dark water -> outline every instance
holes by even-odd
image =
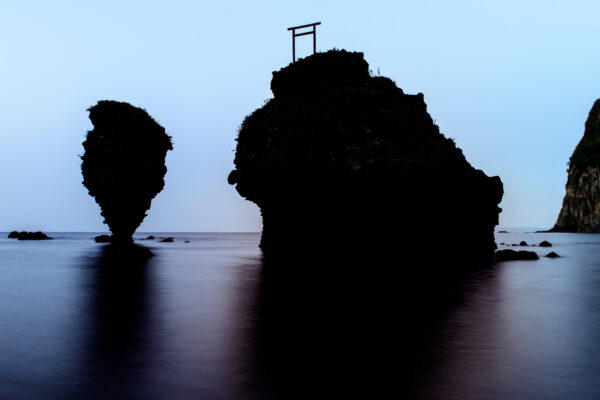
[[[511,233],[497,235],[497,242],[515,243],[548,240],[554,244],[552,249],[530,248],[542,255],[554,249],[563,258],[536,261],[499,263],[457,283],[438,282],[432,273],[430,285],[415,287],[401,271],[392,280],[370,278],[397,265],[337,266],[335,277],[323,277],[318,270],[327,266],[315,259],[286,269],[287,262],[265,263],[257,247],[259,234],[155,234],[159,236],[175,236],[175,242],[138,241],[157,255],[147,261],[128,261],[126,266],[107,259],[102,245],[89,240],[94,234],[54,233],[54,241],[28,242],[0,239],[0,399],[232,399],[327,398],[510,399],[599,399],[600,391],[600,235]],[[437,288],[451,285],[452,289],[442,293]],[[300,255],[289,255],[290,263]],[[420,268],[414,264],[403,268]]]

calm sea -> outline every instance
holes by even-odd
[[[468,277],[433,307],[411,294],[399,298],[400,304],[372,302],[376,288],[357,285],[338,292],[335,281],[314,288],[307,280],[288,276],[283,284],[267,273],[258,245],[261,235],[252,233],[152,233],[158,238],[174,236],[174,243],[137,240],[156,255],[147,261],[113,266],[104,256],[104,244],[95,244],[94,233],[49,233],[55,240],[31,242],[0,238],[0,399],[237,399],[344,398],[371,393],[371,398],[462,399],[600,399],[600,235],[531,233],[507,229],[511,233],[496,233],[497,242],[537,244],[547,239],[553,248],[527,247],[542,256],[554,250],[561,258],[499,263]],[[397,285],[405,294],[410,282]],[[360,273],[369,274],[368,264]],[[299,282],[291,290],[288,282]],[[139,240],[151,233],[137,234]]]

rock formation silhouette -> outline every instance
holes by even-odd
[[[153,199],[164,187],[164,179],[167,169],[165,163],[166,152],[173,149],[171,139],[160,125],[144,110],[123,102],[109,101],[99,101],[96,105],[88,109],[91,122],[94,126],[93,130],[89,131],[83,145],[85,152],[82,158],[83,183],[102,209],[101,214],[112,233],[112,241],[116,243],[128,243],[132,241],[132,235],[144,219]]]
[[[21,231],[13,231],[9,233],[7,237],[10,238],[21,240],[50,240],[54,238],[52,238],[48,236],[44,233],[40,231],[33,232]]]
[[[597,99],[590,111],[585,126],[584,134],[570,158],[568,172],[565,197],[555,225],[551,230],[557,232],[600,232],[600,99]]]
[[[369,254],[394,253],[398,259],[437,258],[480,262],[493,259],[495,244],[493,232],[500,210],[498,206],[504,192],[499,177],[489,177],[471,166],[452,140],[443,136],[428,114],[423,94],[407,95],[388,78],[371,75],[362,53],[333,50],[310,56],[273,73],[271,87],[274,97],[245,118],[239,132],[233,170],[228,179],[242,196],[260,206],[263,219],[261,246],[265,255],[281,253],[296,254],[317,249],[343,253]]]

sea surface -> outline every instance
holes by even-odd
[[[495,234],[499,247],[537,251],[541,260],[498,263],[467,276],[446,295],[425,305],[421,297],[407,289],[411,282],[398,282],[399,303],[373,301],[378,290],[368,278],[363,285],[338,290],[335,281],[313,287],[310,282],[321,279],[307,264],[308,277],[289,276],[282,282],[268,273],[258,246],[260,233],[137,233],[135,242],[156,254],[148,260],[113,263],[106,256],[106,244],[96,244],[92,239],[97,233],[48,233],[54,241],[19,241],[0,237],[0,399],[232,399],[349,398],[353,394],[374,398],[457,399],[600,399],[600,234],[535,233],[507,228],[508,233]],[[524,240],[530,245],[549,240],[553,248],[510,246]],[[174,237],[173,244],[141,239],[151,234],[159,238]],[[562,257],[554,259],[542,257],[552,250]],[[373,269],[367,264],[361,272],[366,278]],[[285,269],[285,262],[268,268]],[[394,281],[385,290],[394,292]]]

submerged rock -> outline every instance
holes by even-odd
[[[570,158],[569,163],[566,191],[562,206],[555,225],[550,231],[559,232],[600,232],[600,98],[594,104],[588,115],[583,136]]]
[[[171,138],[165,133],[165,129],[153,120],[146,111],[126,103],[111,101],[101,101],[88,110],[94,129],[88,132],[86,140],[83,144],[85,150],[81,167],[85,186],[101,208],[104,221],[111,228],[113,242],[131,242],[133,234],[145,217],[153,198],[164,188],[164,177],[167,170],[165,160],[167,151],[172,150]]]
[[[526,250],[517,251],[509,249],[502,250],[498,250],[496,253],[496,261],[503,261],[526,260],[538,260],[539,256],[535,252],[531,251],[524,251]]]
[[[9,233],[8,238],[12,238],[20,240],[50,240],[54,238],[48,236],[44,233],[40,231],[34,232],[20,231],[13,231]]]
[[[174,242],[174,238],[172,237],[166,237],[168,238],[164,238],[159,241],[159,242],[168,243]]]
[[[352,53],[341,50],[315,54],[273,73],[271,85],[274,98],[245,118],[239,132],[234,169],[227,179],[240,194],[260,207],[263,220],[261,247],[266,255],[296,250],[327,249],[378,253],[401,249],[419,258],[428,243],[436,243],[436,251],[426,250],[426,257],[455,258],[480,262],[491,259],[495,248],[494,229],[498,222],[499,204],[504,193],[499,177],[489,177],[469,164],[454,141],[443,136],[429,114],[422,94],[407,95],[386,77],[371,77],[362,53]],[[464,243],[470,243],[469,250],[464,249]],[[448,226],[454,231],[447,236]]]

